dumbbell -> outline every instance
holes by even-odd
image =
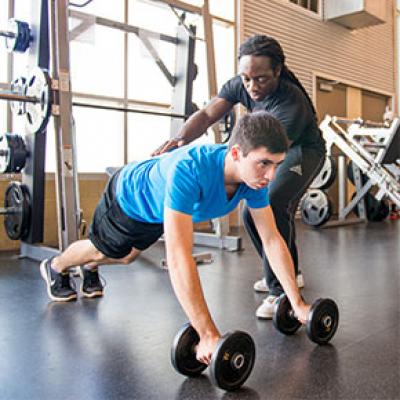
[[[331,299],[322,299],[322,298],[315,301],[312,305],[309,314],[306,326],[307,330],[307,334],[310,340],[318,344],[325,344],[329,342],[336,332],[339,321],[339,312],[336,303]],[[301,323],[296,317],[286,294],[282,294],[278,299],[274,307],[273,322],[274,326],[282,333],[288,335],[294,334],[300,327]]]
[[[253,368],[255,360],[255,345],[253,340],[250,335],[245,332],[239,331],[235,331],[226,334],[221,337],[212,356],[210,367],[210,374],[213,384],[224,390],[231,391],[240,388],[247,379]],[[171,362],[177,372],[187,376],[194,377],[198,376],[207,368],[206,364],[199,362],[196,358],[196,348],[200,340],[199,336],[195,329],[188,322],[179,330],[174,339],[171,350]]]

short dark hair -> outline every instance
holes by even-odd
[[[266,111],[256,111],[258,112],[249,113],[240,118],[234,128],[229,143],[229,150],[238,143],[244,156],[247,156],[249,152],[261,147],[265,147],[271,154],[284,153],[288,150],[289,144],[285,129],[278,120]]]

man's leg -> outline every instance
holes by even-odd
[[[130,264],[140,255],[141,251],[133,248],[131,252],[128,256],[124,257],[123,261],[115,259],[105,258],[101,261],[91,262],[87,263],[80,268],[81,276],[82,280],[81,289],[82,295],[87,298],[94,298],[103,296],[103,293],[105,285],[105,281],[100,275],[98,269],[99,266],[105,264],[113,264],[117,263],[121,264]]]
[[[61,255],[48,260],[44,260],[41,264],[41,274],[47,285],[47,289],[50,299],[57,301],[69,301],[77,299],[77,294],[68,272],[68,268],[85,265],[89,267],[87,271],[82,271],[83,279],[82,291],[85,297],[97,297],[102,295],[103,289],[98,273],[97,266],[105,264],[128,264],[134,261],[141,252],[133,248],[129,254],[121,258],[110,258],[106,256],[97,249],[90,240],[81,240],[71,244]]]

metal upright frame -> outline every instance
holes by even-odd
[[[44,205],[44,170],[46,139],[46,129],[34,135],[26,136],[27,146],[30,152],[22,178],[32,194],[32,222],[28,238],[21,242],[21,255],[39,260],[64,250],[69,244],[78,239],[81,219],[81,212],[79,202],[79,189],[77,171],[75,133],[72,112],[72,97],[70,73],[69,44],[70,34],[68,20],[69,15],[77,17],[88,14],[68,10],[68,0],[32,0],[32,19],[30,25],[35,39],[29,51],[30,66],[37,66],[48,71],[51,51],[51,64],[52,114],[54,120],[56,143],[56,171],[55,175],[57,208],[59,249],[54,249],[36,245],[43,242]],[[194,27],[189,33],[186,26],[179,26],[176,38],[151,32],[127,24],[98,17],[94,17],[95,22],[110,27],[137,34],[153,57],[156,63],[174,88],[172,103],[173,110],[182,114],[188,115],[192,106],[191,102],[194,65],[195,33]],[[238,251],[241,247],[241,237],[227,236],[229,228],[228,218],[213,221],[216,233],[195,233],[194,242],[197,244]],[[176,44],[177,73],[174,77],[167,69],[149,40],[154,34],[160,39]],[[212,23],[208,9],[208,4],[206,0],[202,9],[208,42],[207,47],[207,55],[209,70],[213,56]],[[215,62],[209,72],[215,71],[209,79],[210,97],[216,94]],[[171,133],[177,133],[182,124],[182,118],[172,116]],[[78,26],[78,31],[88,28],[84,26]]]
[[[43,242],[44,209],[45,205],[44,199],[45,179],[45,159],[46,137],[46,127],[43,130],[33,134],[26,133],[25,138],[26,146],[30,155],[27,160],[22,175],[22,181],[28,188],[31,197],[30,201],[32,211],[29,232],[27,238],[21,242],[21,255],[30,257],[31,251],[35,244]],[[35,0],[31,2],[31,20],[29,21],[32,32],[35,39],[28,51],[28,63],[31,68],[38,66],[43,69],[48,70],[50,57],[49,48],[48,5],[48,0]]]

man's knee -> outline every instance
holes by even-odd
[[[138,257],[141,252],[141,251],[136,249],[132,249],[132,250],[128,255],[124,257],[120,260],[123,265],[127,265],[131,263]]]
[[[99,263],[103,261],[108,258],[102,253],[102,252],[95,248],[93,251],[93,253],[92,257],[93,261],[98,262],[100,262]]]

